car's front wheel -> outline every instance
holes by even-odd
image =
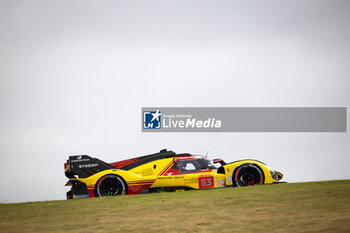
[[[124,180],[120,177],[114,174],[110,174],[103,176],[97,183],[95,189],[96,196],[100,197],[105,196],[113,196],[126,194],[127,190],[127,186]]]
[[[236,169],[232,177],[233,185],[233,186],[237,187],[244,186],[259,185],[263,184],[264,178],[263,172],[260,169],[257,165],[253,164],[243,164]]]

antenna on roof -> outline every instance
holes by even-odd
[[[207,150],[205,158],[207,158],[209,151]]]

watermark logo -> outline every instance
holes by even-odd
[[[143,114],[143,128],[146,129],[160,129],[161,127],[161,117],[162,113],[158,110],[156,111],[144,111]]]
[[[225,107],[221,108],[217,107],[145,107],[141,109],[141,122],[142,132],[347,132],[347,127],[346,116],[347,108],[341,107],[280,107]]]

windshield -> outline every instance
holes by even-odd
[[[177,161],[173,166],[174,169],[179,169],[180,173],[194,173],[199,172],[202,170],[207,170],[216,169],[218,168],[214,165],[213,165],[212,161],[206,158],[196,158],[194,159],[189,159]]]
[[[212,169],[217,169],[217,167],[213,164],[211,160],[206,158],[201,158],[197,160],[199,163],[201,167],[201,170]]]

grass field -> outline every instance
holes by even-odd
[[[295,183],[236,188],[232,188],[165,193],[100,198],[80,199],[64,201],[55,201],[9,204],[0,204],[0,232],[122,232],[263,232],[350,232],[350,180],[321,182]]]

